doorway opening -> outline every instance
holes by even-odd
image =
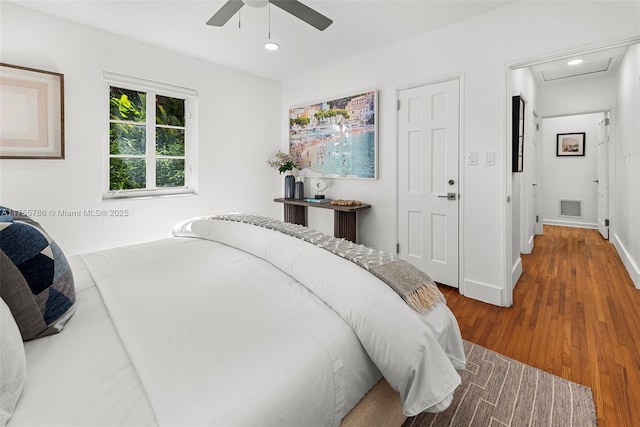
[[[608,239],[608,207],[609,173],[608,160],[609,141],[608,134],[609,112],[594,113],[544,118],[542,122],[542,155],[539,162],[542,178],[539,194],[541,199],[540,216],[544,224],[595,229],[602,223],[602,234]]]
[[[564,53],[555,57],[541,58],[507,66],[508,106],[512,96],[521,96],[529,102],[526,108],[530,113],[525,115],[524,166],[522,173],[513,173],[509,164],[507,169],[506,188],[510,200],[505,204],[507,222],[506,226],[507,268],[505,272],[505,291],[502,305],[509,306],[513,304],[513,290],[522,272],[521,254],[533,249],[535,235],[543,232],[542,224],[545,220],[557,221],[557,225],[585,226],[596,229],[602,223],[602,235],[608,237],[608,208],[614,201],[611,161],[609,139],[604,143],[599,143],[600,135],[599,125],[614,120],[617,92],[616,64],[621,62],[629,46],[639,42],[635,39],[587,50]],[[592,158],[556,154],[559,134],[582,133],[578,126],[560,131],[554,122],[589,115],[594,119],[589,132],[591,136],[586,141],[586,153],[594,154]],[[556,167],[575,166],[580,162],[592,162],[592,168],[582,184],[590,186],[591,194],[588,198],[571,196],[568,188],[581,178],[560,174],[549,176],[552,154]],[[605,57],[609,66],[600,72],[579,74],[566,67],[569,60],[579,56],[592,60]],[[571,201],[579,203],[581,210],[578,215],[569,216],[561,209],[571,205]],[[511,128],[507,125],[507,158],[511,158],[512,142]],[[584,218],[585,207],[589,208],[589,219]],[[549,217],[552,208],[555,213],[554,218]],[[507,116],[510,121],[511,111],[509,107]],[[599,210],[605,211],[601,216]]]

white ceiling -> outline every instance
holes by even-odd
[[[263,47],[268,37],[269,17],[267,8],[258,9],[246,6],[241,9],[240,23],[237,14],[222,28],[205,25],[207,21],[227,0],[160,0],[83,0],[13,0],[18,4],[118,34],[275,80],[282,80],[306,69],[321,67],[364,54],[500,7],[512,1],[452,0],[445,1],[427,0],[393,0],[381,1],[359,0],[302,0],[305,4],[332,19],[334,23],[323,32],[316,29],[275,6],[271,6],[271,38],[281,45],[280,51],[268,52]]]

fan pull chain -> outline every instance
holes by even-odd
[[[268,38],[270,41],[271,37],[271,31],[270,33],[271,27],[271,4],[269,1],[268,8]]]

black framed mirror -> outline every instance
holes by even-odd
[[[524,131],[524,124],[525,102],[521,96],[513,96],[512,99],[512,172],[522,172],[523,170]]]

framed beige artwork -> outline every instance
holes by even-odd
[[[0,62],[0,158],[27,159],[64,159],[64,74],[7,64]]]

